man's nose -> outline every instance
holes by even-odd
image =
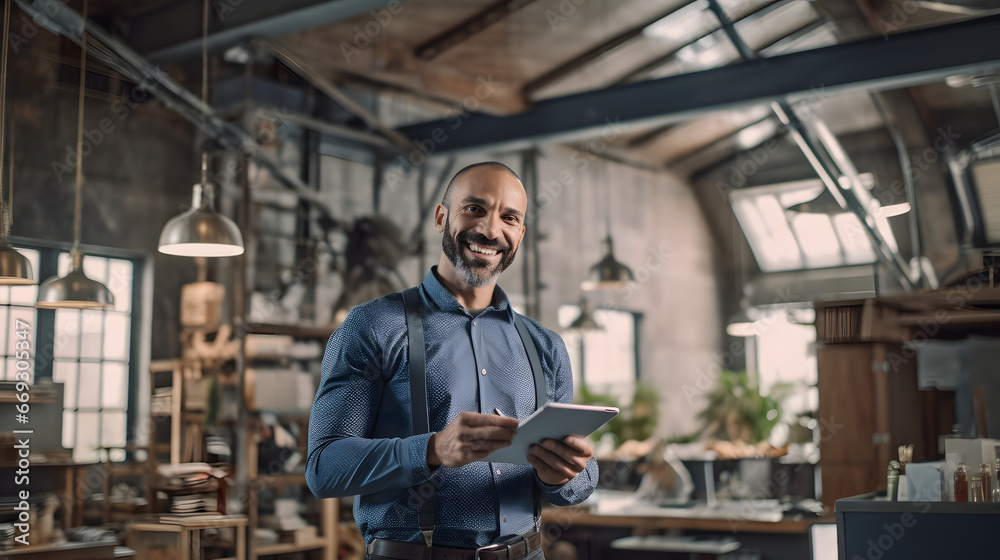
[[[481,233],[491,240],[498,240],[502,235],[502,222],[499,216],[491,213],[487,215],[484,219],[479,222]]]

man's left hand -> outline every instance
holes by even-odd
[[[571,480],[579,473],[585,470],[587,462],[593,455],[593,449],[589,441],[583,437],[572,435],[561,440],[547,439],[530,447],[527,458],[529,462],[536,470],[541,481],[550,485],[562,485]]]

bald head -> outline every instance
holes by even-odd
[[[523,184],[517,174],[509,167],[502,163],[494,161],[488,161],[471,164],[465,167],[456,173],[449,183],[444,194],[441,204],[446,207],[450,207],[452,193],[454,186],[470,173],[478,169],[497,171],[508,173],[519,182]]]

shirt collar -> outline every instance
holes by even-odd
[[[422,283],[423,288],[430,299],[443,311],[470,313],[457,300],[455,296],[442,285],[436,274],[437,266],[433,265],[429,271]],[[507,295],[499,285],[495,285],[492,303],[484,312],[494,311],[507,313],[513,319],[511,306]]]

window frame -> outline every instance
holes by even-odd
[[[151,260],[148,254],[116,248],[87,245],[80,245],[85,256],[126,260],[132,263],[132,279],[130,295],[128,360],[126,366],[127,391],[125,397],[125,446],[134,446],[139,435],[136,428],[143,417],[139,409],[143,405],[139,398],[141,389],[146,386],[140,373],[149,363],[148,324],[151,294],[146,284],[151,275]],[[32,363],[34,375],[33,383],[53,380],[53,370],[56,359],[54,346],[56,309],[36,309]],[[72,244],[14,236],[10,237],[11,246],[39,251],[39,259],[36,283],[40,284],[45,280],[58,274],[58,262],[60,253],[72,251]],[[122,461],[132,460],[134,451],[127,449]],[[63,411],[68,410],[63,402]]]

